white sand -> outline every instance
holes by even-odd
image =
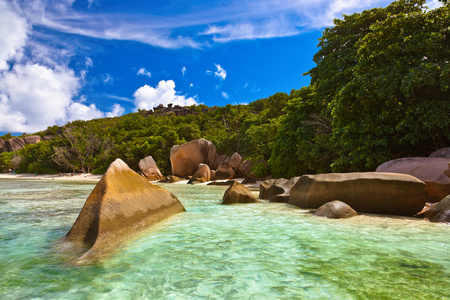
[[[70,173],[66,173],[64,177],[61,172],[61,175],[55,174],[36,175],[31,173],[15,174],[9,173],[0,173],[0,179],[11,179],[44,180],[62,180],[85,181],[99,181],[103,175],[93,175],[89,173],[85,173],[81,174],[76,172],[72,177]]]

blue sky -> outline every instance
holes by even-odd
[[[32,133],[53,125],[62,125],[72,120],[119,116],[140,109],[150,109],[159,104],[175,103],[180,105],[203,104],[208,106],[247,103],[280,92],[288,92],[309,84],[309,77],[301,75],[314,66],[312,59],[317,50],[317,41],[325,27],[332,26],[333,19],[369,8],[386,6],[392,1],[374,0],[236,0],[207,1],[159,0],[0,0],[0,133]],[[433,0],[427,4],[431,9],[440,4]]]

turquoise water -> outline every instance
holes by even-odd
[[[162,185],[177,195],[188,210],[149,229],[118,249],[112,256],[92,265],[76,266],[69,263],[72,258],[61,246],[60,239],[67,233],[95,184],[49,181],[0,180],[0,298],[5,299],[321,299],[450,299],[450,226],[405,218],[392,218],[372,216],[360,216],[346,220],[330,220],[311,216],[303,210],[276,203],[265,203],[225,206],[219,205],[226,187],[214,186]]]

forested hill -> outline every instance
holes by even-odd
[[[437,149],[450,145],[450,5],[446,0],[440,8],[428,11],[424,7],[425,1],[413,0],[394,1],[385,8],[377,8],[346,16],[341,20],[335,20],[335,26],[326,29],[319,43],[319,52],[313,57],[317,65],[307,73],[311,78],[311,85],[289,93],[278,93],[268,98],[257,100],[247,105],[230,105],[210,108],[203,105],[184,108],[159,108],[154,111],[141,111],[120,117],[72,122],[61,127],[50,127],[38,135],[55,135],[53,139],[25,147],[15,152],[0,153],[0,169],[18,167],[19,172],[47,173],[80,170],[102,173],[115,158],[120,157],[131,167],[137,170],[139,159],[152,155],[164,175],[171,173],[169,155],[171,146],[202,137],[213,142],[220,154],[230,155],[237,152],[249,159],[263,159],[268,163],[255,166],[257,176],[293,177],[303,174],[337,171],[367,171],[390,159],[409,156],[425,156]]]

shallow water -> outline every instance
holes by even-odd
[[[275,203],[265,203],[225,206],[219,205],[226,187],[214,186],[162,185],[178,196],[188,211],[176,215],[141,234],[119,249],[110,257],[89,266],[75,266],[69,263],[71,258],[61,249],[59,241],[67,233],[95,184],[49,181],[0,180],[0,298],[5,299],[28,299],[32,298],[53,299],[170,299],[450,299],[450,226],[413,219],[370,216],[360,216],[346,220],[330,220],[311,216],[306,211]]]

